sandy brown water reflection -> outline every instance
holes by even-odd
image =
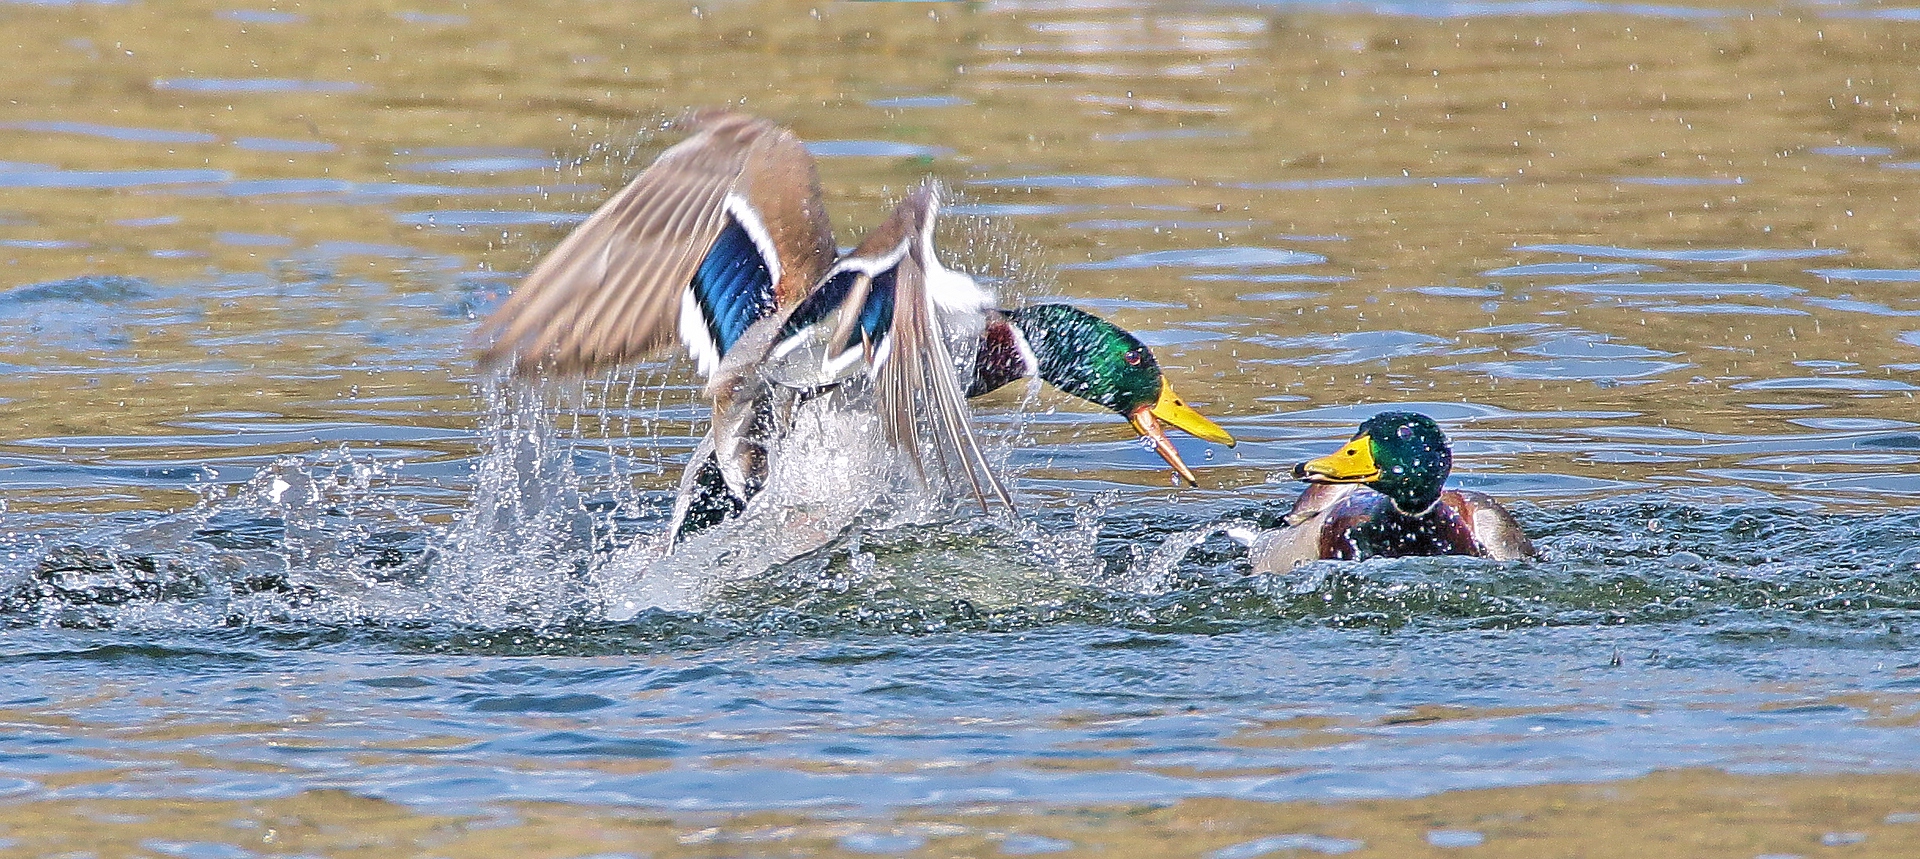
[[[462,329],[572,217],[633,168],[595,147],[650,157],[646,127],[690,105],[742,100],[821,143],[829,194],[845,230],[866,224],[922,173],[940,176],[1037,249],[1017,259],[1050,272],[1041,291],[1083,300],[1146,332],[1202,399],[1251,444],[1216,472],[1220,485],[1247,485],[1295,455],[1284,413],[1312,407],[1416,399],[1576,417],[1483,422],[1489,432],[1524,427],[1533,444],[1475,447],[1469,468],[1497,468],[1646,486],[1687,482],[1864,501],[1821,473],[1837,470],[1871,496],[1914,491],[1894,461],[1849,463],[1858,434],[1905,426],[1920,348],[1905,112],[1912,109],[1911,24],[1873,8],[1709,5],[1618,14],[1400,15],[1302,5],[1074,8],[1001,6],[659,7],[645,13],[570,4],[419,13],[345,5],[254,12],[217,5],[5,9],[24,61],[9,65],[4,194],[9,280],[20,285],[111,273],[149,281],[140,299],[17,305],[8,395],[19,440],[139,434],[181,460],[210,451],[165,447],[179,420],[235,403],[293,420],[361,419],[369,397],[398,397],[406,421],[459,429],[473,412]],[[1108,448],[1100,465],[1126,464],[1130,482],[1156,482],[1145,460]],[[1078,420],[1040,424],[1042,442],[1065,443]],[[425,445],[443,457],[464,452],[458,434]],[[588,157],[578,169],[554,170],[551,155]],[[1808,444],[1843,460],[1816,463]]]
[[[1920,818],[1911,810],[1918,781],[1902,776],[1756,778],[1685,770],[1616,783],[1464,792],[1399,802],[1271,803],[1202,799],[1151,806],[1101,805],[1067,811],[982,803],[937,815],[910,813],[892,817],[764,813],[722,816],[641,812],[618,807],[530,804],[504,806],[485,814],[432,814],[334,791],[252,801],[224,800],[193,804],[120,800],[41,801],[0,810],[0,822],[13,836],[0,855],[41,856],[76,850],[104,856],[298,854],[354,857],[407,855],[716,857],[746,855],[873,856],[1309,856],[1318,855],[1434,857],[1468,855],[1498,857],[1576,856],[1731,857],[1802,855],[1842,848],[1852,856],[1907,856],[1920,847]]]
[[[1899,855],[1911,847],[1916,525],[1920,453],[1920,141],[1914,140],[1920,15],[1886,3],[639,3],[252,2],[0,3],[0,513],[4,518],[0,851],[121,855],[863,854],[1486,855]],[[839,548],[792,581],[757,583],[722,611],[603,625],[588,599],[446,565],[446,524],[473,509],[491,405],[476,394],[469,331],[538,255],[665,144],[664,117],[731,103],[789,122],[814,146],[843,243],[927,174],[955,189],[952,255],[1015,297],[1064,296],[1142,333],[1190,399],[1243,439],[1233,452],[1182,443],[1204,486],[1177,493],[1120,424],[1049,392],[1027,411],[1011,461],[1040,530],[1061,537],[1059,559],[947,532]],[[1515,499],[1550,559],[1538,565],[1382,566],[1260,581],[1206,527],[1271,513],[1293,490],[1272,478],[1385,403],[1412,403],[1448,422],[1465,482]],[[684,368],[649,371],[665,395],[592,387],[561,430],[604,441],[566,451],[583,471],[623,462],[643,491],[667,488],[699,422]],[[790,778],[832,798],[840,775],[900,800],[791,806],[760,782]],[[1018,394],[984,402],[985,423],[1008,425]],[[1507,630],[1577,630],[1537,647]],[[1246,793],[1248,778],[1284,784],[1284,798]],[[624,779],[625,803],[579,772]],[[894,579],[858,580],[877,557]]]

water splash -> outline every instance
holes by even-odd
[[[719,590],[826,547],[858,540],[860,531],[882,531],[946,521],[954,516],[959,487],[915,478],[916,470],[884,441],[878,418],[865,408],[849,408],[837,395],[812,399],[797,406],[784,436],[773,441],[765,485],[740,515],[671,546],[663,535],[646,538],[620,553],[595,574],[610,620],[625,620],[647,608],[678,610],[709,608]]]
[[[559,437],[552,424],[553,413],[541,399],[510,389],[488,388],[483,450],[475,475],[475,490],[467,513],[435,541],[438,555],[433,584],[440,593],[459,596],[456,618],[468,625],[496,626],[520,623],[539,627],[577,616],[591,597],[584,584],[594,545],[595,523],[582,498],[580,478],[574,469],[569,444]]]

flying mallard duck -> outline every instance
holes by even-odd
[[[1295,465],[1294,478],[1311,483],[1285,518],[1286,526],[1254,535],[1235,534],[1249,543],[1249,555],[1256,572],[1283,572],[1310,560],[1442,555],[1467,555],[1507,561],[1533,556],[1535,550],[1511,514],[1494,499],[1480,492],[1443,489],[1453,461],[1448,441],[1435,420],[1414,412],[1385,412],[1364,421],[1352,439],[1335,454]]]
[[[696,449],[681,482],[672,532],[681,536],[739,513],[766,483],[770,458],[801,408],[858,406],[875,416],[884,440],[925,484],[941,489],[967,487],[984,510],[1013,504],[975,441],[965,399],[1031,376],[1122,414],[1189,484],[1195,479],[1164,434],[1163,423],[1224,445],[1234,439],[1173,394],[1146,345],[1116,326],[1063,304],[1004,310],[971,277],[940,265],[931,240],[940,198],[931,184],[915,190],[849,254],[839,257],[812,159],[794,133],[759,117],[709,110],[682,121],[694,134],[669,149],[564,239],[482,325],[485,364],[510,366],[520,377],[593,374],[646,356],[677,341],[691,354],[713,404],[712,428]]]

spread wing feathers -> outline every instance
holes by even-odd
[[[860,361],[876,362],[888,346],[897,293],[897,281],[911,247],[905,239],[886,245],[870,236],[857,251],[836,263],[815,289],[798,303],[780,326],[770,357],[777,362],[807,346],[796,361],[803,361],[818,355],[821,364],[814,384],[826,384],[842,378],[847,369]]]
[[[780,247],[795,243],[801,268],[820,265],[812,257],[831,252],[831,233],[820,205],[812,160],[794,134],[759,118],[733,113],[707,113],[687,120],[695,135],[668,149],[633,181],[607,201],[542,260],[480,330],[493,340],[481,356],[488,365],[511,363],[515,373],[588,374],[644,356],[680,337],[707,373],[750,323],[772,311],[783,275],[812,278],[817,272],[783,271]],[[753,201],[782,197],[771,188],[753,188],[757,176],[767,185],[800,183],[786,194],[801,223],[772,230]]]
[[[683,298],[679,319],[682,341],[693,354],[703,373],[710,375],[716,365],[752,323],[772,312],[776,306],[775,286],[779,267],[775,258],[764,255],[741,219],[730,216],[705,259],[701,261]]]
[[[974,289],[964,275],[945,270],[932,255],[931,232],[939,201],[933,188],[924,185],[900,204],[875,236],[884,239],[899,235],[900,260],[893,272],[890,290],[873,289],[867,301],[889,300],[892,306],[883,343],[877,349],[873,373],[879,417],[890,444],[905,453],[924,479],[931,465],[948,484],[967,482],[984,512],[991,512],[989,494],[1010,512],[1014,503],[986,460],[972,431],[971,416],[949,344],[943,311],[953,307],[934,291],[954,287],[958,278]],[[920,455],[926,447],[931,456]]]

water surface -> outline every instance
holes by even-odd
[[[1916,15],[1884,3],[1329,3],[420,5],[0,4],[16,52],[0,112],[0,540],[0,853],[120,856],[432,855],[1541,855],[1615,844],[1645,855],[1907,855],[1915,842],[1920,599],[1920,266],[1912,236]],[[1017,487],[1024,517],[861,532],[670,610],[637,605],[608,562],[656,534],[702,418],[688,368],[668,362],[526,400],[488,389],[475,374],[471,329],[566,230],[670,141],[660,123],[690,106],[726,103],[780,118],[811,142],[844,244],[928,174],[960,194],[943,229],[952,263],[991,279],[1006,302],[1065,297],[1140,332],[1186,396],[1242,439],[1232,451],[1182,441],[1204,485],[1178,490],[1120,422],[1052,392],[996,394],[978,410]],[[1221,527],[1272,522],[1293,496],[1289,465],[1332,449],[1369,413],[1408,405],[1440,418],[1457,445],[1457,483],[1509,498],[1544,556],[1528,563],[1404,559],[1255,576]]]

